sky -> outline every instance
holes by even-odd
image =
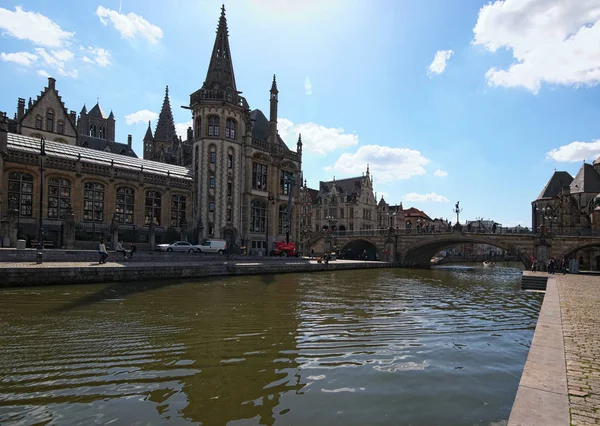
[[[600,154],[600,0],[460,0],[235,0],[225,3],[236,82],[251,106],[267,113],[271,80],[276,73],[279,92],[278,129],[290,148],[294,149],[300,132],[303,140],[303,171],[309,186],[317,189],[320,181],[363,175],[369,163],[378,199],[383,195],[387,203],[419,208],[431,216],[457,220],[452,210],[458,200],[462,209],[461,220],[492,219],[506,226],[531,226],[531,205],[556,169],[576,174],[584,160],[592,163]],[[113,111],[116,118],[116,141],[125,142],[132,133],[135,151],[140,155],[148,119],[154,130],[167,84],[177,129],[184,139],[192,114],[181,106],[189,104],[189,95],[201,87],[206,75],[222,3],[210,0],[171,0],[163,3],[138,0],[67,1],[3,0],[0,11],[0,109],[13,116],[19,98],[37,97],[51,75],[67,108],[79,112],[85,103],[88,110],[98,101],[105,112]]]

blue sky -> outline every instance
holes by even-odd
[[[277,74],[279,93],[279,130],[290,147],[295,147],[298,131],[304,136],[303,170],[310,186],[317,187],[319,181],[361,175],[369,162],[377,193],[391,203],[420,208],[433,217],[453,218],[452,207],[460,199],[463,219],[491,218],[506,225],[531,224],[530,206],[556,168],[575,174],[584,160],[593,161],[600,153],[600,36],[600,1],[570,2],[563,0],[467,0],[377,1],[333,0],[238,0],[226,2],[231,48],[237,84],[252,107],[268,112],[268,98],[272,75]],[[116,140],[123,142],[132,133],[136,152],[141,155],[146,123],[159,112],[167,83],[178,129],[185,129],[191,113],[178,107],[189,103],[189,95],[201,87],[205,77],[220,12],[220,1],[179,0],[152,2],[133,0],[61,1],[59,9],[47,1],[4,0],[0,12],[0,109],[14,114],[18,97],[36,97],[46,84],[48,74],[57,79],[57,86],[68,109],[80,111],[84,103],[90,109],[98,96],[105,112],[113,110],[117,121]]]

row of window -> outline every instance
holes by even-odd
[[[102,125],[101,125],[97,127],[93,122],[90,126],[89,132],[89,136],[93,137],[97,137],[103,139],[107,139],[106,128]]]
[[[253,200],[251,203],[251,215],[250,232],[262,233],[266,232],[267,214],[267,206],[266,202],[259,200]],[[288,222],[287,206],[282,204],[279,208],[279,214],[278,233],[281,234],[285,233],[288,228],[289,223]]]
[[[54,113],[52,109],[48,109],[46,113],[46,126],[45,130],[50,132],[54,132]],[[42,131],[43,121],[43,116],[37,115],[35,119],[35,128]],[[60,134],[64,134],[64,121],[58,119],[56,132]]]
[[[18,210],[22,217],[32,217],[33,175],[17,172],[10,172],[9,177],[8,206],[9,210]],[[63,178],[50,178],[48,182],[47,217],[53,219],[62,219],[71,203],[71,182]],[[104,222],[105,188],[103,184],[95,182],[87,182],[84,186],[83,221]],[[118,187],[116,195],[115,216],[118,223],[127,224],[133,224],[135,207],[135,190],[128,187]],[[148,189],[145,193],[144,216],[146,225],[153,223],[160,227],[163,205],[163,196],[161,192]],[[186,206],[187,200],[185,195],[173,194],[171,198],[170,210],[171,214],[170,227],[180,227],[186,221]]]
[[[336,208],[323,209],[324,219],[328,217],[335,219],[339,218],[343,220],[345,213],[345,209],[340,207],[338,216],[338,209]],[[321,219],[321,211],[320,207],[315,209],[316,215],[317,220]],[[354,218],[354,207],[349,207],[349,218]],[[371,214],[370,209],[368,216],[370,221]],[[310,211],[310,205],[309,207],[309,213]],[[365,215],[363,211],[363,217]],[[367,211],[366,208],[364,211]]]
[[[255,189],[266,191],[268,190],[268,166],[263,164],[254,162],[252,172],[252,187]],[[291,182],[293,178],[293,172],[284,170],[280,170],[280,193],[284,195],[288,195],[291,187]]]
[[[212,137],[212,136],[216,137],[220,136],[220,131],[219,116],[210,116],[207,120],[208,123],[206,131],[206,136]],[[235,140],[236,136],[236,122],[232,119],[226,119],[225,136],[226,138]],[[202,134],[202,121],[201,117],[197,117],[195,123],[195,135],[196,139],[200,138]]]

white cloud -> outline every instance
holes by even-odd
[[[278,130],[280,135],[291,149],[295,149],[295,144],[300,133],[302,135],[303,149],[315,153],[323,154],[342,148],[353,146],[358,144],[358,136],[355,134],[345,133],[343,128],[329,128],[313,123],[309,123],[295,124],[291,121],[284,118],[278,119]]]
[[[13,37],[24,40],[29,40],[35,44],[55,48],[65,44],[74,36],[74,32],[68,32],[61,29],[59,25],[40,13],[23,11],[22,7],[16,6],[14,12],[0,7],[0,27],[7,34]]]
[[[444,196],[433,193],[424,194],[412,193],[408,193],[403,197],[403,201],[410,202],[425,202],[446,203],[450,201]]]
[[[140,123],[146,123],[149,121],[158,119],[158,114],[154,112],[145,109],[127,115],[125,116],[126,124],[130,125]]]
[[[305,77],[305,84],[304,82],[305,94],[308,95],[312,95],[312,85],[310,80],[307,75],[307,77]]]
[[[39,75],[46,78],[50,77],[50,75],[47,71],[43,70],[38,70],[37,73]]]
[[[580,162],[586,159],[594,160],[600,156],[600,140],[596,140],[592,142],[580,142],[576,141],[552,150],[546,154],[546,158],[554,160],[558,162]]]
[[[326,168],[326,170],[337,171],[344,175],[359,175],[366,170],[367,165],[369,165],[371,173],[378,182],[385,183],[391,182],[395,180],[408,179],[414,176],[426,174],[424,167],[430,160],[423,157],[419,151],[403,148],[393,148],[385,146],[373,145],[361,146],[355,153],[343,153],[334,165]]]
[[[163,32],[161,28],[148,22],[146,19],[132,12],[125,14],[106,8],[100,5],[97,9],[96,13],[102,23],[106,26],[110,24],[120,33],[122,38],[128,39],[132,39],[138,36],[147,39],[150,43],[155,44],[159,43],[163,36]]]
[[[444,171],[440,169],[437,169],[433,174],[434,176],[441,177],[446,177],[448,175],[447,171]]]
[[[38,57],[34,54],[27,52],[6,53],[2,52],[0,55],[0,60],[7,62],[12,62],[24,66],[30,66],[37,61]]]
[[[431,76],[433,74],[441,74],[445,70],[447,61],[450,59],[454,52],[451,50],[446,50],[442,51],[437,51],[432,62],[428,68],[429,72],[427,73]]]
[[[557,0],[497,0],[487,4],[480,9],[477,23],[474,28],[474,44],[482,45],[492,53],[504,47],[513,54],[514,62],[506,69],[492,68],[485,74],[489,86],[524,87],[534,93],[538,92],[542,83],[565,85],[596,85],[600,80],[600,2],[596,0],[575,0],[571,1]]]
[[[86,53],[81,59],[86,62],[91,64],[95,64],[101,67],[108,67],[111,63],[111,53],[103,48],[99,48],[88,46],[87,48],[81,47],[80,49]]]
[[[69,63],[74,59],[74,54],[70,51],[65,49],[59,50],[53,50],[49,52],[42,48],[36,48],[35,50],[44,63],[44,64],[53,68],[57,71],[60,76],[76,78],[78,75],[78,71]],[[66,69],[68,64],[69,70]]]
[[[180,123],[175,123],[175,127],[177,135],[181,137],[184,140],[188,139],[187,138],[187,129],[192,126],[192,120],[191,118],[188,122]]]

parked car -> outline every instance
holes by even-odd
[[[217,240],[205,239],[199,245],[194,246],[195,250],[199,253],[216,253],[221,254],[225,253],[226,249],[227,249],[227,245],[225,240]]]
[[[156,250],[164,252],[175,252],[173,251],[182,252],[192,252],[197,251],[195,246],[188,242],[184,241],[176,241],[168,244],[159,244],[156,246]]]

